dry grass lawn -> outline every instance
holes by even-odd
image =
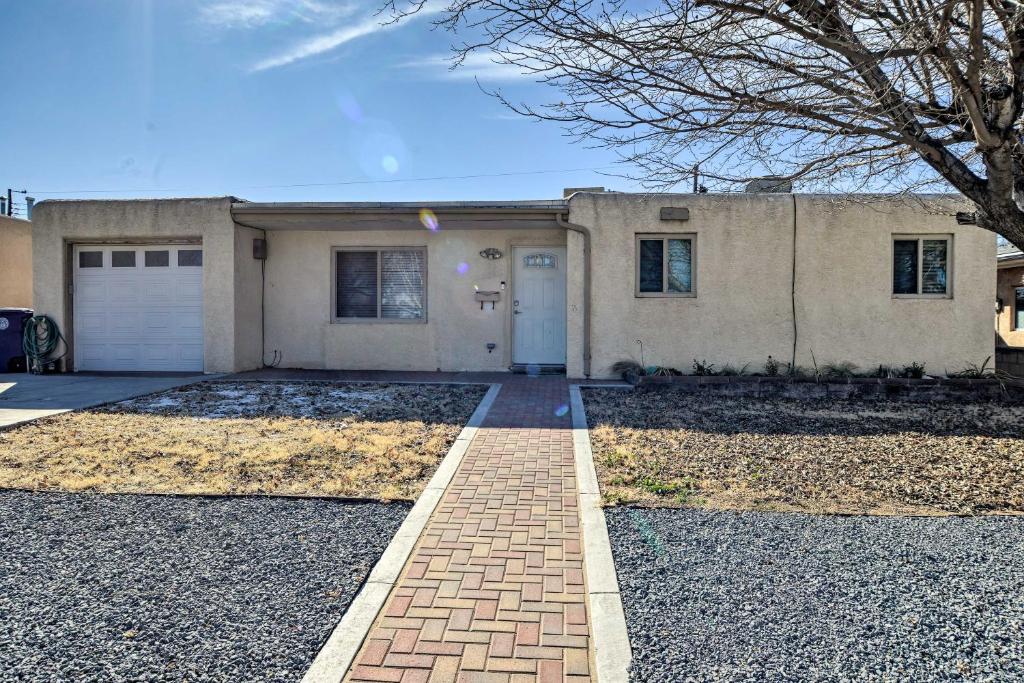
[[[55,416],[0,433],[0,488],[133,493],[239,494],[280,494],[412,500],[417,496],[485,393],[484,386],[350,384],[307,382],[205,382],[103,407]]]
[[[750,509],[842,513],[900,514],[1015,513],[1024,511],[1024,406],[993,403],[956,404],[952,403],[917,404],[895,402],[811,401],[724,398],[662,391],[583,390],[596,462],[605,502],[667,506],[697,506],[721,509]]]

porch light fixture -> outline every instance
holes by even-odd
[[[497,260],[502,258],[503,254],[501,250],[491,247],[493,248],[487,248],[479,252],[480,256],[485,259],[493,260]]]

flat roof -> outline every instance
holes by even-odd
[[[231,208],[232,215],[238,224],[259,229],[282,230],[396,230],[421,229],[420,211],[430,210],[442,226],[449,229],[557,229],[556,215],[568,213],[568,202],[564,200],[536,200],[530,201],[348,202],[233,202]]]

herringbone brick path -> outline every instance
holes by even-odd
[[[568,681],[578,683],[590,680],[589,633],[567,387],[563,378],[508,378],[426,527],[417,546],[346,678],[350,681],[512,683]]]

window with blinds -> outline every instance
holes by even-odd
[[[426,252],[424,248],[383,249],[373,248],[337,248],[334,254],[334,320],[343,322],[369,320],[393,322],[426,322]]]
[[[914,236],[910,235],[894,235],[893,240],[893,266],[892,289],[894,297],[915,297],[948,298],[952,296],[951,275],[952,236],[943,235]]]
[[[640,297],[659,297],[670,296],[691,297],[695,296],[695,254],[696,234],[642,234],[636,236],[636,279],[635,296]]]

